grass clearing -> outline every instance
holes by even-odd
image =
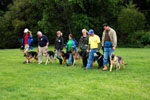
[[[107,71],[97,70],[97,64],[95,63],[95,67],[91,70],[84,70],[77,63],[76,67],[68,67],[59,65],[58,60],[56,60],[53,65],[51,63],[47,65],[43,64],[39,65],[37,63],[23,64],[23,62],[25,59],[23,56],[23,52],[18,49],[12,49],[0,50],[0,100],[150,100],[150,52],[150,48],[117,48],[116,52],[115,50],[116,55],[122,56],[127,64],[126,69],[121,68],[119,71],[115,71],[115,69],[111,72]],[[38,49],[33,49],[36,50]],[[45,63],[45,58],[44,61]]]

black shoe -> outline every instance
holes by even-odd
[[[62,65],[62,59],[59,60],[60,65]]]
[[[67,64],[66,66],[68,67],[71,66]]]
[[[26,64],[28,62],[24,61],[23,64]]]

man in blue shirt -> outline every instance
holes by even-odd
[[[41,31],[39,31],[37,32],[38,38],[38,48],[39,56],[38,60],[39,64],[41,64],[43,60],[43,59],[42,55],[46,53],[47,53],[48,49],[49,41],[47,37],[48,36],[43,35]]]

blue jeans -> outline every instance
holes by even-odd
[[[96,53],[97,49],[90,49],[88,61],[87,66],[86,68],[90,69],[91,67],[91,65],[94,59],[94,53]],[[99,64],[98,60],[97,61]]]
[[[69,53],[69,58],[67,64],[70,65],[71,61],[73,64],[73,59],[74,61],[72,53]]]
[[[105,48],[104,46],[104,53],[103,64],[106,65],[108,64],[108,59],[110,56],[112,52],[113,54],[114,50],[111,48]]]

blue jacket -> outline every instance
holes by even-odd
[[[28,44],[30,49],[32,50],[33,48],[34,47],[30,44],[33,42],[33,38],[32,35],[29,35],[28,38]],[[24,40],[25,34],[22,39],[22,45],[24,49]]]
[[[75,39],[73,37],[72,39],[72,45],[75,49],[76,51],[77,49],[77,43]],[[70,40],[68,40],[65,47],[67,48],[65,49],[68,49],[68,41]],[[67,50],[67,51],[68,51],[69,50]]]

